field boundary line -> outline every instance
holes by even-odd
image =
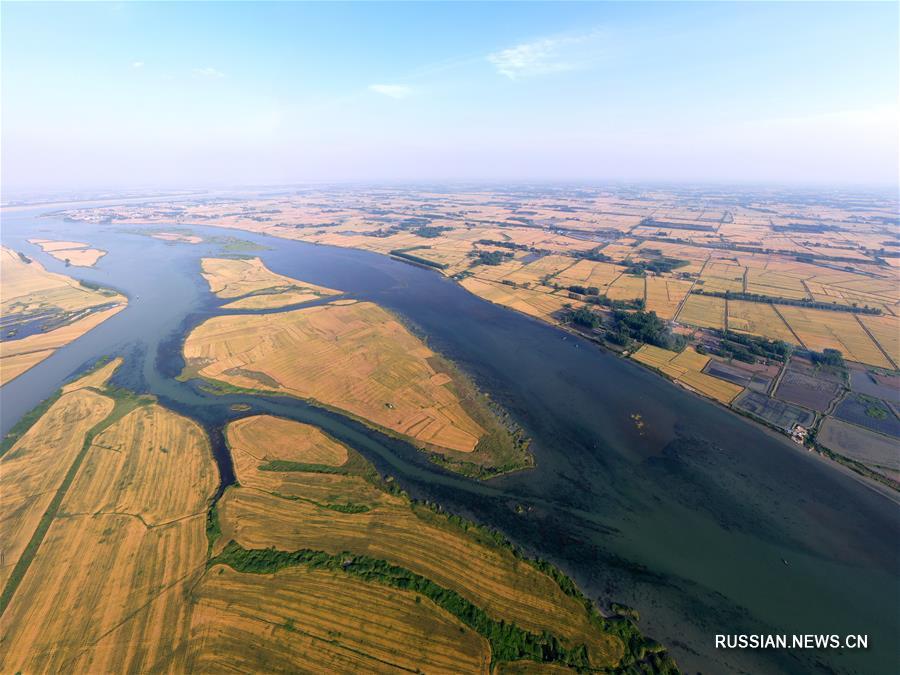
[[[770,305],[781,320],[795,338],[798,344],[803,348],[808,350],[808,348],[784,317],[780,311],[775,303],[770,303]]]
[[[885,350],[884,350],[879,342],[864,323],[861,320],[857,314],[853,313],[854,318],[872,341],[878,349],[892,366],[896,370],[898,369],[898,365]]]

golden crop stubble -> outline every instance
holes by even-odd
[[[183,670],[191,614],[185,590],[203,573],[207,550],[206,507],[218,481],[208,441],[197,424],[154,404],[132,410],[94,438],[85,458],[31,564],[3,617],[7,630],[0,659],[0,671],[9,672],[23,671],[126,672],[165,668]],[[93,395],[89,390],[79,389],[60,398]]]
[[[199,375],[241,387],[285,393],[318,401],[420,442],[460,452],[472,452],[484,431],[468,414],[452,390],[432,378],[437,374],[427,360],[435,354],[386,311],[368,301],[345,305],[325,305],[276,314],[213,317],[193,331],[185,342],[185,358],[200,363]]]

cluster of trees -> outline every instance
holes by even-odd
[[[437,238],[444,232],[452,229],[451,227],[443,226],[438,226],[426,225],[413,230],[413,233],[424,238]]]
[[[639,226],[664,228],[669,229],[694,230],[699,231],[714,231],[715,227],[711,225],[694,222],[690,223],[677,223],[665,221],[659,221],[655,220],[651,217],[646,217],[639,222]]]
[[[279,551],[275,549],[245,549],[232,541],[222,553],[211,560],[209,564],[227,564],[239,572],[269,574],[289,566],[303,565],[313,569],[339,570],[365,580],[415,592],[428,598],[489,640],[493,657],[496,661],[512,661],[526,659],[539,662],[558,663],[578,669],[587,669],[591,666],[585,645],[566,648],[557,636],[546,631],[539,635],[525,631],[515,624],[491,618],[483,610],[452,590],[443,587],[420,575],[380,559],[346,553],[335,555],[308,549],[291,552]]]
[[[427,266],[441,269],[445,269],[448,265],[436,261],[427,259],[408,252],[415,249],[396,249],[389,252],[394,256]]]
[[[516,250],[533,250],[529,246],[509,241],[494,240],[488,239],[480,239],[477,243],[484,245],[492,246]]]
[[[600,262],[608,262],[613,261],[611,257],[601,252],[599,246],[588,251],[576,253],[574,257]]]
[[[726,358],[732,358],[747,363],[755,363],[759,357],[779,361],[784,361],[793,349],[791,345],[781,340],[772,340],[765,338],[746,335],[729,332],[724,332],[716,348],[703,348],[702,353],[711,353]]]
[[[498,265],[507,259],[512,258],[513,254],[511,252],[489,251],[480,251],[475,255],[476,263],[487,265]]]
[[[695,288],[692,293],[735,300],[741,300],[753,302],[806,307],[834,311],[844,311],[854,313],[877,315],[881,315],[883,310],[866,305],[860,308],[855,302],[849,305],[839,305],[835,302],[827,303],[804,298],[800,299],[793,299],[752,293],[729,291],[708,291],[701,288]]]
[[[277,460],[270,460],[265,463],[258,466],[258,470],[272,472],[298,472],[317,473],[340,474],[348,474],[347,470],[339,466],[334,466],[322,464],[298,462],[294,461],[275,459]]]
[[[649,271],[657,274],[670,272],[678,267],[686,265],[687,261],[663,256],[646,261],[630,263],[626,269],[627,274],[642,275]]]
[[[845,364],[842,354],[838,349],[826,348],[821,353],[813,351],[809,353],[810,358],[814,364],[843,368]]]
[[[600,295],[598,287],[586,287],[579,285],[571,285],[566,288],[570,292],[569,297],[573,299],[582,300],[588,303],[614,309],[630,309],[643,310],[645,306],[645,300],[640,298],[625,300],[617,300],[611,299],[606,295]]]
[[[659,318],[654,311],[647,312],[642,310],[631,312],[617,310],[612,313],[612,322],[607,334],[607,339],[616,344],[627,346],[632,340],[679,352],[685,346],[686,342],[684,336],[677,336],[672,334],[665,321]]]
[[[643,310],[645,307],[645,300],[642,298],[624,300],[612,299],[605,295],[586,295],[581,298],[586,302],[591,304],[598,305],[609,308],[622,310],[627,309]],[[571,298],[575,294],[570,294]]]
[[[603,324],[600,316],[591,310],[582,307],[574,311],[571,316],[571,319],[575,324],[589,328],[596,328]]]

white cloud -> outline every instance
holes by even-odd
[[[133,61],[131,65],[132,68],[137,69],[143,68],[145,64],[144,63],[143,61]]]
[[[194,68],[192,71],[195,77],[210,79],[220,79],[225,77],[224,73],[212,67],[206,67],[204,68]]]
[[[404,85],[390,84],[373,84],[368,87],[369,90],[382,95],[397,99],[404,99],[411,95],[412,91],[410,87]]]
[[[544,38],[521,44],[489,54],[486,59],[494,66],[498,73],[514,80],[527,77],[579,69],[588,65],[599,56],[601,45],[599,39],[600,33],[596,31],[579,35],[568,35]]]

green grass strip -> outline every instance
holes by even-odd
[[[309,549],[287,552],[274,549],[245,549],[233,541],[219,555],[211,559],[209,564],[225,564],[240,572],[270,574],[286,567],[303,565],[312,569],[324,569],[344,572],[368,581],[415,592],[427,597],[440,607],[455,616],[490,642],[494,661],[512,661],[524,659],[545,663],[557,663],[580,669],[590,669],[586,645],[566,648],[557,636],[545,631],[539,635],[525,631],[514,624],[493,619],[480,608],[453,591],[445,588],[420,575],[380,559],[348,553],[336,555]]]

